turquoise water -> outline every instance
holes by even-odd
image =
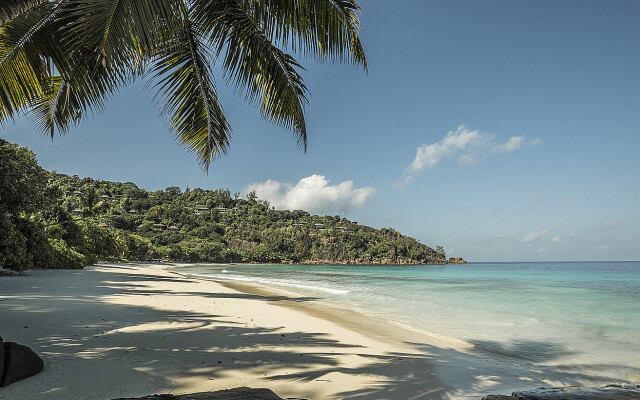
[[[588,366],[603,365],[628,371],[640,367],[640,262],[546,262],[542,263],[472,263],[464,265],[370,266],[248,265],[196,265],[177,268],[177,272],[209,279],[245,282],[269,286],[305,296],[311,296],[334,306],[348,308],[447,339],[465,341],[484,349],[535,362],[552,362]]]

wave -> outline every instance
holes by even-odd
[[[305,290],[318,291],[338,295],[344,295],[352,292],[352,290],[327,287],[322,285],[315,285],[308,282],[289,279],[265,278],[230,273],[228,270],[221,270],[222,274],[198,272],[190,272],[188,275],[198,278],[213,280],[242,282],[258,284],[269,286],[280,286],[296,288]]]

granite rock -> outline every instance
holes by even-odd
[[[1,336],[0,337],[0,382],[3,375],[4,365],[5,354],[4,349],[3,340]]]
[[[131,398],[124,398],[112,399],[115,400],[284,400],[269,389],[256,389],[245,387],[239,387],[241,388],[236,388],[211,392],[204,392],[198,393],[177,395],[165,394],[158,394],[141,397]],[[288,399],[291,400],[305,400],[303,399]]]
[[[601,387],[580,387],[576,386],[549,388],[541,388],[533,390],[513,393],[509,396],[505,395],[490,395],[483,398],[483,400],[640,400],[640,385],[609,385]]]
[[[28,347],[12,342],[3,342],[4,356],[4,367],[0,382],[0,386],[3,387],[18,381],[35,375],[42,371],[44,364],[43,360],[34,352]]]

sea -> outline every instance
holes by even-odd
[[[445,340],[460,341],[485,351],[537,363],[552,363],[583,366],[615,375],[619,379],[640,382],[640,262],[557,262],[477,263],[442,265],[277,265],[221,264],[192,265],[175,268],[175,272],[204,279],[255,284],[285,291],[294,296],[309,297],[332,307],[352,310]]]

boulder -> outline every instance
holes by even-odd
[[[5,355],[3,341],[2,337],[0,335],[0,381],[3,375]]]
[[[269,389],[256,389],[245,387],[239,387],[241,388],[236,388],[211,392],[204,392],[198,393],[177,395],[165,394],[158,394],[141,397],[131,398],[124,398],[112,399],[115,400],[284,400]],[[293,400],[305,400],[303,399],[290,399]]]
[[[35,375],[42,371],[44,364],[43,360],[34,352],[28,347],[12,342],[4,342],[3,346],[4,350],[4,368],[0,382],[0,386],[3,387],[18,381]]]
[[[533,390],[521,392],[514,392],[511,396],[503,395],[490,395],[483,398],[483,400],[640,400],[640,385],[608,385],[603,387],[580,387],[576,386],[549,388],[541,388]]]

